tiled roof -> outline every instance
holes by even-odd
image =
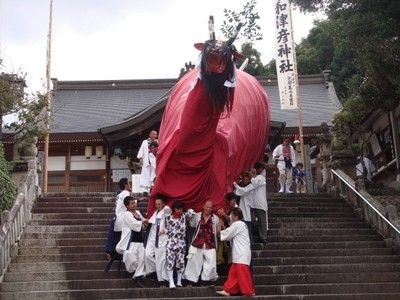
[[[159,80],[136,80],[114,81],[55,81],[55,89],[53,98],[52,133],[91,132],[95,132],[99,129],[123,123],[148,107],[162,100],[177,81],[173,79],[161,79]],[[330,125],[333,116],[341,107],[331,82],[324,83],[322,75],[310,76],[300,77],[300,90],[303,114],[303,126],[319,126],[322,122],[326,122]],[[260,82],[264,85],[270,98],[271,114],[271,119],[275,121],[286,122],[286,127],[298,127],[297,111],[280,110],[278,87],[275,80],[268,80],[260,77]]]

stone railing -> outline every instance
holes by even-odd
[[[377,201],[362,188],[360,189],[356,188],[356,183],[353,179],[340,169],[332,170],[332,187],[335,192],[349,203],[354,209],[357,215],[362,219],[366,221],[383,236],[387,245],[393,248],[396,253],[400,253],[400,223],[395,209],[391,206],[385,207]]]
[[[39,189],[38,186],[38,177],[36,165],[36,161],[34,160],[29,162],[28,172],[23,177],[19,186],[19,189],[16,201],[11,209],[4,217],[4,222],[2,222],[0,236],[0,282],[2,282],[4,278],[4,274],[13,256],[17,254],[19,241],[26,225],[31,219],[31,210],[35,200],[37,198]]]

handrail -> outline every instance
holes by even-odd
[[[37,161],[30,161],[29,164],[30,167],[28,173],[23,178],[19,187],[19,193],[15,202],[8,214],[7,219],[1,227],[0,238],[0,282],[3,281],[5,272],[16,249],[17,244],[20,239],[26,225],[30,220],[32,215],[31,210],[37,195],[38,177],[35,165]]]
[[[344,183],[355,193],[366,203],[391,227],[400,235],[400,230],[394,225],[373,206],[360,192],[356,190],[356,188],[349,183],[343,176],[339,174],[339,172],[333,169],[330,171],[335,175]],[[341,172],[343,171],[338,170]]]

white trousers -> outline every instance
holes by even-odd
[[[166,250],[167,236],[162,234],[159,238],[159,245],[157,249],[155,246],[155,239],[148,240],[145,251],[145,266],[146,274],[150,274],[156,272],[157,276],[157,280],[160,282],[166,280],[168,280],[168,276],[166,268]]]
[[[216,249],[207,249],[197,248],[190,246],[187,263],[184,274],[184,279],[194,282],[198,282],[201,273],[201,280],[206,281],[214,281],[218,279],[218,275],[216,269]]]
[[[145,263],[144,265],[145,257],[145,251],[144,247],[142,243],[131,242],[128,249],[123,251],[123,261],[125,264],[126,270],[130,273],[134,273],[133,277],[137,277],[144,276],[145,274]]]
[[[286,168],[284,169],[279,169],[279,176],[280,190],[285,192],[285,188],[287,193],[292,184],[293,178],[292,173],[292,169],[288,169]]]

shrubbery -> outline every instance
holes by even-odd
[[[10,173],[8,168],[9,164],[4,156],[4,151],[3,146],[0,142],[0,212],[11,208],[15,200],[17,193],[17,189],[15,184],[11,177]]]

